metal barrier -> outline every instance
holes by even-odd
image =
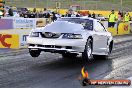
[[[0,33],[0,48],[12,48],[16,49],[19,48],[19,35],[17,34],[10,34]]]
[[[0,28],[1,29],[15,29],[19,28],[17,29],[22,28],[29,28],[33,29],[37,27],[43,27],[49,23],[51,22],[51,20],[47,18],[20,18],[22,17],[18,18],[12,17],[13,18],[9,17],[3,17],[0,21],[1,24],[0,25],[1,25]],[[8,27],[7,25],[8,23]]]
[[[107,28],[109,32],[111,32],[113,36],[121,35],[130,34],[130,29],[131,31],[130,24],[129,22],[121,22],[118,27],[118,31],[117,33],[117,28],[113,27],[115,28]]]
[[[29,34],[31,30],[32,29],[14,29],[10,30],[0,30],[0,48],[11,48],[15,49],[20,48],[26,48],[27,46],[26,40],[28,35],[29,35]]]

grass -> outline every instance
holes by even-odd
[[[74,5],[76,4],[80,5],[82,9],[89,9],[96,10],[94,9],[101,10],[112,10],[110,9],[120,10],[121,8],[121,0],[40,0],[36,0],[36,4],[35,5],[35,0],[4,0],[6,1],[6,5],[12,6],[23,7],[39,7],[43,8],[46,7],[51,8],[55,8],[56,6],[56,2],[60,2],[61,4],[61,8],[64,9],[68,9],[70,5]],[[132,0],[122,0],[123,1],[122,4],[122,8],[123,10],[127,10],[131,11],[132,5]]]

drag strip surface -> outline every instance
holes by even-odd
[[[36,58],[32,58],[28,53],[28,49],[14,50],[4,50],[0,50],[0,88],[82,88],[79,81],[78,82],[78,77],[79,77],[81,72],[80,72],[82,67],[85,66],[85,67],[89,73],[90,78],[93,79],[112,79],[127,78],[131,76],[132,76],[132,69],[131,71],[132,65],[132,39],[130,39],[131,36],[124,36],[124,40],[123,43],[120,37],[115,38],[119,41],[119,43],[117,42],[114,47],[114,50],[112,54],[109,59],[105,60],[99,59],[94,60],[90,62],[86,63],[83,62],[81,57],[73,58],[64,58],[59,54],[45,53],[43,52],[40,57]],[[103,88],[101,87],[89,86],[85,88]],[[129,41],[127,39],[127,37],[129,37]],[[125,41],[125,37],[126,41]]]

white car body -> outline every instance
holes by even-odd
[[[83,53],[85,49],[86,43],[89,38],[92,38],[92,54],[95,55],[108,55],[109,53],[109,47],[111,43],[113,47],[113,38],[110,32],[109,32],[99,23],[101,22],[97,20],[92,18],[80,17],[73,17],[69,18],[63,17],[65,18],[60,18],[61,20],[56,21],[50,24],[49,24],[42,28],[37,28],[32,30],[27,39],[27,42],[29,46],[28,48],[31,50],[38,50],[48,52],[60,53],[61,54],[65,52],[79,54],[79,53]],[[64,19],[71,19],[71,21],[75,19],[80,20],[88,20],[89,22],[89,24],[87,24],[89,29],[85,29],[83,25],[85,25],[82,23],[80,24],[72,22],[64,21],[63,20]],[[71,39],[67,38],[68,36],[69,38],[68,34],[71,37],[75,36],[79,38],[76,39]],[[33,33],[39,33],[39,36],[37,37],[33,37],[32,34]],[[56,37],[54,38],[49,36],[53,36],[55,34]],[[44,37],[43,33],[44,34],[48,36],[49,37]],[[76,34],[74,35],[70,35],[71,34]],[[65,36],[67,37],[65,38],[63,38]],[[91,21],[91,25],[90,23]],[[46,33],[48,34],[45,34]]]

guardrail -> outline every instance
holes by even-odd
[[[28,36],[32,28],[33,29],[34,29],[38,27],[43,27],[47,24],[50,23],[51,20],[50,19],[42,18],[23,18],[19,17],[21,18],[7,17],[2,17],[4,18],[0,19],[0,48],[12,48],[16,49],[17,48],[25,48],[27,44],[26,43],[27,36]]]
[[[31,28],[32,29],[38,27],[43,27],[49,23],[51,22],[51,20],[46,18],[25,18],[19,17],[21,18],[9,17],[2,17],[0,21],[0,29],[10,29],[25,28]]]
[[[101,21],[106,29],[110,32],[111,32],[113,36],[120,35],[130,34],[132,31],[132,21],[128,22],[120,22],[118,26],[118,31],[117,28],[117,24],[116,22],[115,27],[111,28],[108,28],[108,21]]]
[[[0,48],[11,48],[15,49],[20,48],[26,48],[27,46],[26,40],[28,35],[29,35],[29,34],[31,30],[32,29],[13,29],[9,30],[0,30]]]

